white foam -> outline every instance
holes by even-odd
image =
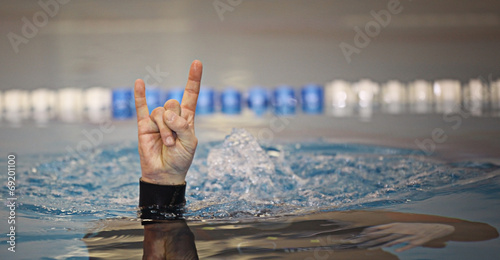
[[[272,197],[273,194],[266,193],[262,187],[268,187],[272,190],[275,190],[273,181],[271,179],[272,175],[275,174],[275,166],[269,157],[259,144],[256,138],[244,129],[237,129],[235,128],[229,136],[227,136],[221,146],[210,150],[207,160],[209,179],[227,182],[232,181],[230,192],[233,194],[239,196],[243,199],[262,199]]]

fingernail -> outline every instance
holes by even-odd
[[[176,116],[174,112],[169,110],[167,112],[167,120],[169,121],[173,121],[174,117]]]
[[[169,136],[169,137],[166,138],[166,144],[169,146],[174,144],[174,139],[173,138]]]

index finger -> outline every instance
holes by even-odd
[[[143,80],[139,79],[138,78],[135,82],[134,90],[135,108],[136,106],[137,121],[140,121],[145,118],[149,118],[149,111],[147,105],[145,94],[145,85]]]
[[[191,124],[194,120],[195,113],[196,109],[197,101],[200,89],[200,85],[202,74],[202,64],[198,59],[192,62],[190,69],[187,83],[184,92],[181,104],[181,116],[187,120]]]

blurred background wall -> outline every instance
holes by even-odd
[[[168,87],[185,84],[189,63],[194,59],[200,59],[205,65],[203,84],[218,88],[230,85],[240,88],[258,84],[271,87],[283,83],[299,86],[309,82],[324,83],[333,79],[357,80],[367,77],[379,82],[395,79],[406,81],[418,79],[432,80],[444,78],[458,79],[464,82],[477,77],[497,79],[500,75],[500,1],[492,0],[473,1],[387,0],[354,1],[350,0],[329,1],[283,0],[274,1],[254,0],[250,1],[224,0],[192,1],[146,0],[140,1],[118,0],[58,0],[3,0],[0,12],[0,90],[19,88],[23,89],[102,86],[107,87],[131,86],[136,78],[144,78],[149,75],[149,84]],[[342,42],[357,49],[347,59],[341,47]],[[367,44],[359,44],[359,30],[369,38]],[[379,23],[373,14],[384,14],[390,13]],[[371,31],[365,32],[366,25],[372,25]]]

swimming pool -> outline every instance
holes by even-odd
[[[188,175],[187,206],[186,216],[201,258],[230,259],[251,259],[266,257],[313,259],[315,250],[320,250],[317,259],[344,258],[375,252],[378,258],[398,257],[405,259],[465,259],[472,258],[491,259],[500,253],[498,234],[499,227],[500,163],[500,124],[497,117],[461,117],[457,114],[454,120],[446,120],[440,115],[389,115],[375,114],[369,121],[352,118],[337,118],[325,116],[307,116],[250,118],[245,116],[226,117],[222,116],[197,117],[197,131],[200,142],[194,162]],[[143,227],[135,220],[140,172],[134,121],[115,121],[105,128],[99,125],[55,123],[44,128],[26,123],[17,129],[2,124],[2,168],[7,169],[9,153],[15,153],[16,179],[16,253],[8,252],[8,236],[2,237],[2,255],[19,259],[86,259],[91,255],[109,259],[113,257],[129,259],[142,256]],[[397,253],[394,248],[367,250],[355,243],[339,242],[349,239],[361,227],[381,222],[367,223],[383,213],[434,215],[471,221],[471,239],[479,242],[447,241],[446,247],[440,249],[420,247]],[[8,207],[1,207],[1,218],[7,220],[10,213]],[[4,185],[1,199],[7,204],[9,195]],[[330,237],[315,234],[328,229]],[[441,129],[442,134],[436,140],[435,129]],[[480,224],[486,224],[489,228],[483,232]],[[349,251],[349,246],[356,247],[360,251]],[[474,228],[485,236],[474,235]],[[6,234],[10,226],[2,224]]]

